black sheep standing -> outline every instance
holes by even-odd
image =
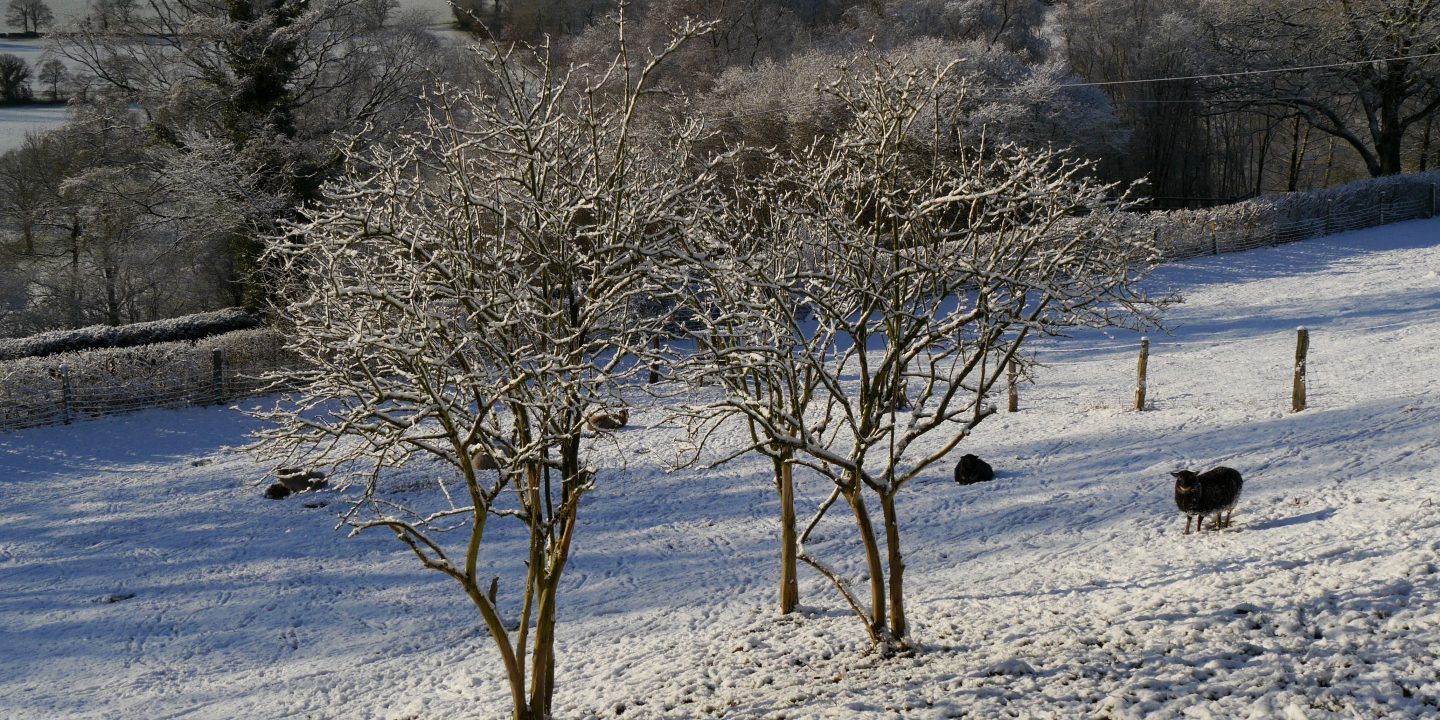
[[[1182,471],[1171,473],[1176,478],[1175,499],[1178,509],[1186,515],[1187,523],[1185,533],[1189,534],[1191,518],[1196,519],[1196,531],[1200,529],[1205,517],[1213,515],[1215,529],[1230,526],[1230,516],[1242,490],[1243,478],[1239,472],[1221,465],[1198,475],[1192,471]]]

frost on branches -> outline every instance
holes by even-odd
[[[1158,307],[1135,287],[1157,258],[1148,236],[1127,232],[1118,217],[1129,201],[1117,188],[1089,180],[1088,167],[1057,151],[965,145],[946,110],[960,105],[965,89],[942,69],[906,67],[902,61],[871,53],[844,65],[827,90],[851,119],[837,134],[793,155],[771,154],[769,172],[742,189],[737,209],[710,227],[709,244],[697,248],[704,292],[696,300],[696,352],[683,370],[694,381],[721,385],[725,399],[692,409],[692,435],[699,445],[732,417],[748,422],[755,450],[773,458],[782,506],[782,611],[794,606],[786,590],[796,557],[831,580],[882,648],[911,646],[905,611],[897,493],[918,474],[947,457],[994,409],[987,401],[1010,362],[1024,363],[1024,342],[1076,326],[1154,324]],[[790,501],[790,467],[799,465],[829,480],[852,511],[865,551],[869,602],[826,563],[805,553],[804,540],[830,502],[797,538]]]
[[[294,327],[291,345],[314,366],[300,377],[303,393],[264,415],[273,421],[261,444],[274,460],[369,468],[366,493],[344,518],[357,531],[387,528],[427,566],[453,578],[476,607],[501,654],[517,718],[548,717],[553,690],[556,596],[581,514],[581,499],[596,481],[597,469],[588,461],[587,413],[620,406],[617,387],[646,366],[633,358],[666,323],[651,300],[659,293],[671,249],[689,221],[683,208],[712,178],[689,160],[686,133],[637,138],[636,109],[664,57],[703,28],[688,26],[678,30],[669,47],[638,61],[621,45],[614,63],[588,76],[553,73],[545,47],[533,53],[481,51],[485,72],[477,90],[440,85],[434,92],[435,110],[423,128],[380,149],[348,156],[345,176],[325,189],[325,202],[268,251],[288,279],[279,310]],[[381,491],[379,473],[419,457],[440,458],[449,470],[435,480],[441,490],[407,505]],[[519,522],[530,537],[525,557],[497,557],[483,541],[491,519]],[[520,582],[496,568],[524,566]]]

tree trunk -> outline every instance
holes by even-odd
[[[118,326],[122,324],[120,302],[118,290],[119,276],[119,268],[112,263],[107,252],[102,270],[102,277],[104,282],[106,321],[109,326]]]
[[[554,658],[555,596],[559,579],[540,579],[541,587],[538,598],[538,608],[532,654],[532,679],[527,720],[547,720],[553,696]]]
[[[1335,149],[1336,139],[1332,136],[1329,140],[1329,147],[1327,157],[1326,168],[1324,178],[1321,187],[1330,187],[1332,184],[1332,179],[1335,161]]]
[[[776,476],[779,486],[781,521],[781,563],[779,601],[781,615],[789,614],[795,610],[798,604],[797,549],[796,515],[794,506],[793,465],[788,456],[774,458]]]
[[[529,713],[531,720],[545,720],[550,717],[553,700],[555,669],[554,647],[556,618],[556,598],[564,568],[568,561],[568,553],[573,537],[578,511],[578,498],[568,497],[578,491],[569,490],[560,517],[561,533],[556,542],[550,546],[545,571],[537,574],[538,589],[535,638],[532,659],[532,681]],[[584,480],[578,472],[562,484],[567,488],[573,482],[582,484]],[[574,459],[578,462],[578,443]],[[567,461],[571,458],[567,450]]]
[[[1256,198],[1262,196],[1264,191],[1265,170],[1275,128],[1278,123],[1267,123],[1261,141],[1259,149],[1253,188],[1253,193]]]
[[[1398,114],[1398,109],[1387,106],[1381,112],[1381,130],[1376,140],[1376,152],[1378,156],[1380,176],[1396,175],[1403,172],[1403,132]]]
[[[1434,114],[1427,119],[1422,137],[1421,150],[1420,149],[1418,172],[1426,172],[1429,168],[1429,157],[1432,145],[1432,136],[1434,120]]]
[[[1287,180],[1287,192],[1294,192],[1298,189],[1300,173],[1308,146],[1310,126],[1305,124],[1302,132],[1302,119],[1301,115],[1296,115],[1293,122],[1292,133],[1292,143],[1289,172]]]
[[[853,486],[841,492],[854,513],[865,551],[871,598],[871,614],[869,620],[873,636],[884,638],[888,636],[887,619],[887,601],[885,575],[877,540],[871,520],[862,496],[863,484],[856,478],[852,478]]]
[[[517,658],[517,649],[511,645],[510,638],[499,618],[487,605],[493,606],[493,593],[487,601],[472,576],[461,579],[462,586],[477,607],[499,651],[512,697],[512,720],[524,720],[529,711],[526,704],[525,681],[524,674]]]
[[[905,566],[900,544],[899,521],[895,506],[894,492],[880,494],[880,498],[885,526],[888,568],[888,588],[890,608],[890,631],[895,640],[903,644],[908,634],[908,623],[904,603],[904,592],[903,583]]]
[[[70,265],[69,272],[71,279],[71,286],[69,290],[69,306],[67,310],[71,327],[79,328],[81,324],[82,300],[80,270],[80,243],[81,227],[77,221],[70,226]]]

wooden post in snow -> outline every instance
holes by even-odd
[[[1135,410],[1140,411],[1145,411],[1147,384],[1147,370],[1149,346],[1148,338],[1142,336],[1139,356],[1137,364],[1137,380],[1135,396]]]
[[[72,415],[73,393],[68,364],[61,364],[59,367],[60,376],[62,387],[61,399],[62,403],[62,419],[64,424],[70,424],[72,420]]]
[[[782,457],[774,460],[779,470],[779,489],[781,509],[781,565],[779,599],[780,613],[784,615],[794,612],[798,606],[799,598],[797,569],[798,565],[798,540],[796,534],[796,520],[794,502],[793,477],[793,464],[788,451]]]
[[[1297,338],[1292,395],[1292,412],[1302,412],[1306,407],[1306,367],[1309,341],[1307,329],[1302,326],[1297,329]]]

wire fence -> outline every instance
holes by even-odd
[[[1417,182],[1410,185],[1394,188],[1373,202],[1356,207],[1347,203],[1337,206],[1334,200],[1326,201],[1312,216],[1275,221],[1244,217],[1232,218],[1227,222],[1215,221],[1167,226],[1161,225],[1152,230],[1157,245],[1167,261],[1263,248],[1388,224],[1435,217],[1437,209],[1437,186],[1428,182]]]
[[[267,379],[266,374],[299,367],[299,359],[284,350],[281,335],[266,329],[223,334],[203,343],[163,343],[152,346],[71,353],[0,364],[0,431],[46,426],[127,413],[141,409],[222,404],[283,389],[285,383]]]
[[[1088,383],[1083,404],[1089,401],[1108,408],[1124,407],[1138,411],[1154,409],[1154,362],[1158,357],[1163,365],[1167,356],[1184,355],[1233,366],[1226,385],[1185,389],[1186,404],[1208,407],[1241,403],[1255,408],[1299,412],[1338,395],[1344,388],[1354,386],[1355,380],[1338,380],[1332,373],[1340,366],[1332,362],[1337,356],[1330,341],[1335,337],[1362,334],[1378,337],[1432,324],[1436,318],[1429,315],[1422,318],[1355,326],[1345,325],[1328,329],[1318,336],[1303,326],[1287,332],[1275,331],[1239,338],[1212,340],[1172,340],[1156,342],[1144,337],[1134,342],[1121,341],[1073,347],[1052,342],[1030,349],[1029,360],[1042,368],[1084,367]],[[1037,406],[1061,399],[1073,401],[1077,398],[1075,385],[1037,386],[1023,373],[1011,373],[1007,389],[1012,413],[1024,406]],[[1175,399],[1162,386],[1159,394]],[[1020,383],[1032,386],[1027,390],[1019,390]]]

